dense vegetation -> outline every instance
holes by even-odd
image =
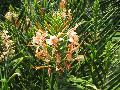
[[[0,90],[119,90],[120,88],[120,38],[120,1],[118,0],[3,0],[3,2],[0,2]]]

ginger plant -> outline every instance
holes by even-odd
[[[80,46],[79,41],[79,37],[76,32],[76,30],[78,27],[82,22],[78,23],[71,28],[70,23],[72,21],[72,17],[71,10],[65,8],[67,2],[65,0],[61,0],[58,11],[53,11],[44,15],[45,19],[44,20],[44,25],[43,27],[40,23],[36,22],[36,33],[34,37],[33,35],[32,42],[32,46],[36,47],[35,54],[35,55],[39,60],[43,60],[45,63],[45,65],[44,66],[34,67],[32,68],[39,69],[44,68],[48,68],[48,73],[50,77],[51,74],[53,69],[54,71],[54,68],[56,72],[61,73],[65,71],[69,71],[71,68],[71,62],[73,62],[73,61],[81,58],[81,55],[78,55],[78,53]]]

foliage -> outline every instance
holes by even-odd
[[[120,35],[119,31],[120,27],[120,23],[119,19],[120,9],[118,3],[120,2],[117,0],[60,0],[39,0],[41,1],[33,0],[35,1],[29,0],[21,0],[22,4],[21,4],[20,8],[14,8],[10,5],[9,10],[5,15],[6,20],[0,22],[0,29],[2,30],[0,33],[1,36],[0,43],[0,88],[3,90],[12,90],[10,89],[19,90],[41,90],[100,90],[118,90],[120,87],[120,64],[119,55],[120,51],[119,46],[120,42],[119,39]],[[72,29],[74,29],[73,35],[79,35],[74,37],[73,41],[80,43],[74,46],[81,46],[72,53],[72,60],[68,61],[67,50],[70,50],[68,46],[72,42],[70,36],[66,34]],[[41,50],[45,50],[49,53],[49,57],[45,54],[42,56],[40,52]],[[44,43],[39,41],[43,39],[47,39]],[[54,38],[56,40],[53,42],[49,41]],[[38,37],[42,37],[42,39],[38,40]],[[61,41],[57,40],[61,38]],[[11,52],[12,49],[15,52]],[[76,39],[79,37],[79,40]],[[65,64],[66,59],[67,63]],[[57,58],[59,62],[58,64]]]

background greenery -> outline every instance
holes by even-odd
[[[85,22],[77,28],[77,32],[79,36],[79,40],[80,46],[79,54],[81,54],[85,56],[84,60],[80,60],[79,62],[73,62],[72,65],[73,66],[70,72],[66,74],[60,75],[56,75],[54,72],[50,78],[47,74],[47,70],[45,69],[36,70],[31,67],[35,66],[39,66],[43,65],[43,62],[38,60],[34,55],[34,48],[29,47],[28,45],[35,33],[35,23],[38,22],[44,27],[44,20],[49,17],[43,15],[50,13],[52,10],[57,11],[59,7],[58,7],[60,0],[23,0],[16,2],[16,0],[2,0],[0,3],[0,18],[1,16],[0,25],[0,31],[7,30],[11,37],[10,39],[14,41],[14,47],[15,53],[7,58],[8,59],[4,58],[4,61],[0,62],[0,88],[3,90],[60,90],[120,90],[120,48],[119,50],[120,42],[120,1],[118,0],[67,0],[67,4],[66,8],[70,9],[74,19],[70,23],[72,28],[76,23],[84,20]],[[9,11],[14,12],[19,15],[18,20],[21,24],[17,27],[14,22],[11,22],[5,19],[3,19],[6,12]],[[30,24],[26,24],[26,17],[30,18]],[[1,50],[0,54],[2,54],[2,47]],[[2,38],[0,42],[2,45]],[[15,73],[21,73],[19,75]]]

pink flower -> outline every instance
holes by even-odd
[[[67,34],[69,37],[73,36],[77,34],[74,30],[70,29],[67,33]]]
[[[37,44],[37,46],[40,42],[39,39],[40,41],[40,37],[33,37],[33,44]]]
[[[59,40],[56,36],[50,36],[50,39],[47,39],[47,43],[50,45],[56,46]]]
[[[67,34],[69,38],[68,40],[72,43],[77,43],[79,40],[78,35],[76,35],[77,33],[73,31],[75,30],[69,30],[67,33]]]
[[[33,44],[37,44],[38,45],[42,44],[42,41],[43,43],[46,39],[47,33],[46,32],[42,33],[38,31],[37,33],[36,31],[36,36],[33,37]]]
[[[78,36],[79,35],[76,35],[69,37],[69,41],[73,43],[77,43],[79,39]]]

